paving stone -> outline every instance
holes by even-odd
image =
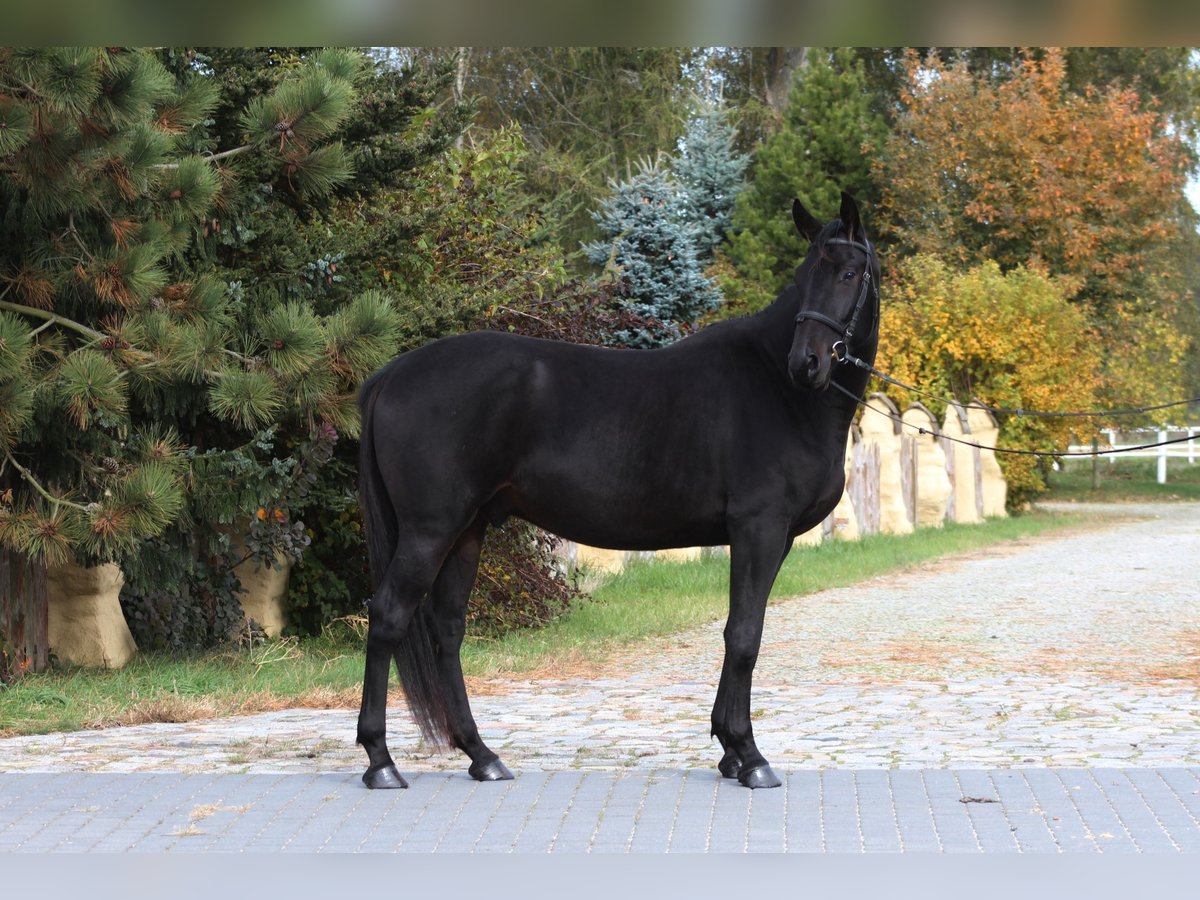
[[[821,790],[819,772],[794,772],[784,776],[785,804],[784,820],[785,836],[785,849],[790,852],[819,852],[824,850],[821,813]]]
[[[886,771],[876,770],[854,771],[855,790],[863,848],[866,852],[901,852],[902,842],[894,807],[891,785]]]
[[[1068,791],[1054,769],[1029,769],[1022,772],[1030,787],[1038,807],[1047,817],[1047,823],[1055,835],[1055,840],[1062,849],[1068,851],[1100,851],[1093,833],[1081,817]]]
[[[785,783],[779,790],[750,792],[716,774],[720,748],[708,735],[708,718],[720,670],[722,622],[648,643],[591,677],[494,682],[472,702],[485,737],[519,775],[514,782],[478,784],[467,777],[462,753],[426,753],[400,703],[391,710],[388,741],[411,786],[407,791],[369,792],[358,781],[366,760],[354,742],[355,710],[290,710],[228,719],[0,739],[0,851],[312,851],[642,852],[681,851],[1200,852],[1200,694],[1186,636],[1195,628],[1193,562],[1200,554],[1200,503],[1076,508],[1120,517],[1108,527],[979,551],[954,560],[774,604],[769,608],[752,701],[757,741]]]

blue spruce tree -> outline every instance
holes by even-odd
[[[682,335],[682,326],[693,324],[700,316],[718,306],[721,300],[718,290],[703,274],[697,252],[695,228],[687,222],[683,191],[666,170],[657,164],[640,164],[638,172],[626,181],[612,183],[613,193],[593,215],[605,238],[583,246],[586,255],[593,264],[617,269],[625,279],[627,298],[623,305],[638,316],[660,320],[665,327],[661,335],[643,329],[636,333],[617,333],[616,339],[633,347],[650,347],[666,344]]]
[[[723,108],[710,103],[691,119],[686,134],[680,143],[680,155],[672,169],[683,192],[684,214],[696,231],[697,253],[704,259],[709,259],[731,226],[735,198],[744,185],[743,178],[750,156],[736,154],[733,149],[736,133]]]

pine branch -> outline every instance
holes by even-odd
[[[105,335],[82,324],[48,311],[0,300],[0,308],[45,320],[43,324],[30,333],[34,336],[54,324],[63,326],[95,341],[103,340]],[[221,348],[221,352],[243,364],[249,364],[252,359],[230,348]],[[210,378],[215,378],[220,374],[214,370],[206,370],[201,373]],[[130,345],[129,350],[139,349]]]
[[[86,506],[52,495],[39,483],[32,473],[17,462],[10,452],[6,450],[5,455],[6,459],[21,475],[26,482],[41,496],[55,506],[66,506],[85,513],[89,511]]]
[[[213,162],[232,157],[253,149],[255,145],[251,144],[246,144],[229,150],[223,151],[219,153],[206,155],[204,157],[208,162]]]
[[[95,341],[103,340],[104,335],[84,325],[49,311],[0,300],[0,309],[6,309],[15,313],[41,319],[49,323],[56,324],[76,332]]]
[[[74,219],[74,213],[71,213],[68,218],[68,226],[67,233],[70,234],[83,253],[85,258],[93,261],[94,257],[83,241],[77,230]]]
[[[208,162],[215,162],[235,156],[249,151],[255,149],[256,145],[252,144],[247,144],[232,149],[213,154],[206,154],[202,155],[203,159]],[[164,170],[175,170],[179,168],[179,163],[160,163],[152,166],[152,168]]]

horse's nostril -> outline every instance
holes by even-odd
[[[818,372],[820,365],[820,361],[817,355],[811,352],[807,357],[806,362],[806,370],[809,376],[815,376]]]

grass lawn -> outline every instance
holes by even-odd
[[[176,721],[297,706],[339,708],[358,706],[363,668],[361,622],[338,622],[324,637],[273,641],[253,647],[178,658],[143,653],[124,669],[114,671],[56,668],[0,688],[0,736],[161,721]],[[574,671],[600,663],[612,651],[644,638],[667,634],[723,618],[727,607],[728,559],[717,557],[684,563],[637,563],[594,587],[591,598],[546,628],[521,631],[493,640],[469,636],[463,650],[464,671],[475,678]],[[779,574],[772,597],[778,599],[838,586],[943,556],[1037,534],[1079,522],[1077,517],[1036,512],[969,526],[951,525],[906,536],[878,535],[853,542],[834,541],[793,550]]]
[[[635,563],[591,592],[593,599],[580,605],[568,615],[537,631],[515,633],[495,641],[473,641],[463,648],[464,669],[468,674],[486,675],[547,670],[571,661],[600,661],[613,649],[643,638],[667,634],[725,617],[728,604],[728,557],[714,557],[686,563]],[[851,542],[835,541],[795,548],[782,566],[771,596],[776,600],[840,586],[952,553],[1037,534],[1079,520],[1036,511],[1017,517],[993,520],[977,525],[950,525],[905,536],[879,534]]]
[[[1051,473],[1049,480],[1050,492],[1047,499],[1059,500],[1116,502],[1129,501],[1200,500],[1200,462],[1191,465],[1184,459],[1168,459],[1167,484],[1158,484],[1156,480],[1157,462],[1152,459],[1101,459],[1095,467],[1097,486],[1093,490],[1093,462],[1089,459],[1072,459],[1064,460],[1059,471]]]

